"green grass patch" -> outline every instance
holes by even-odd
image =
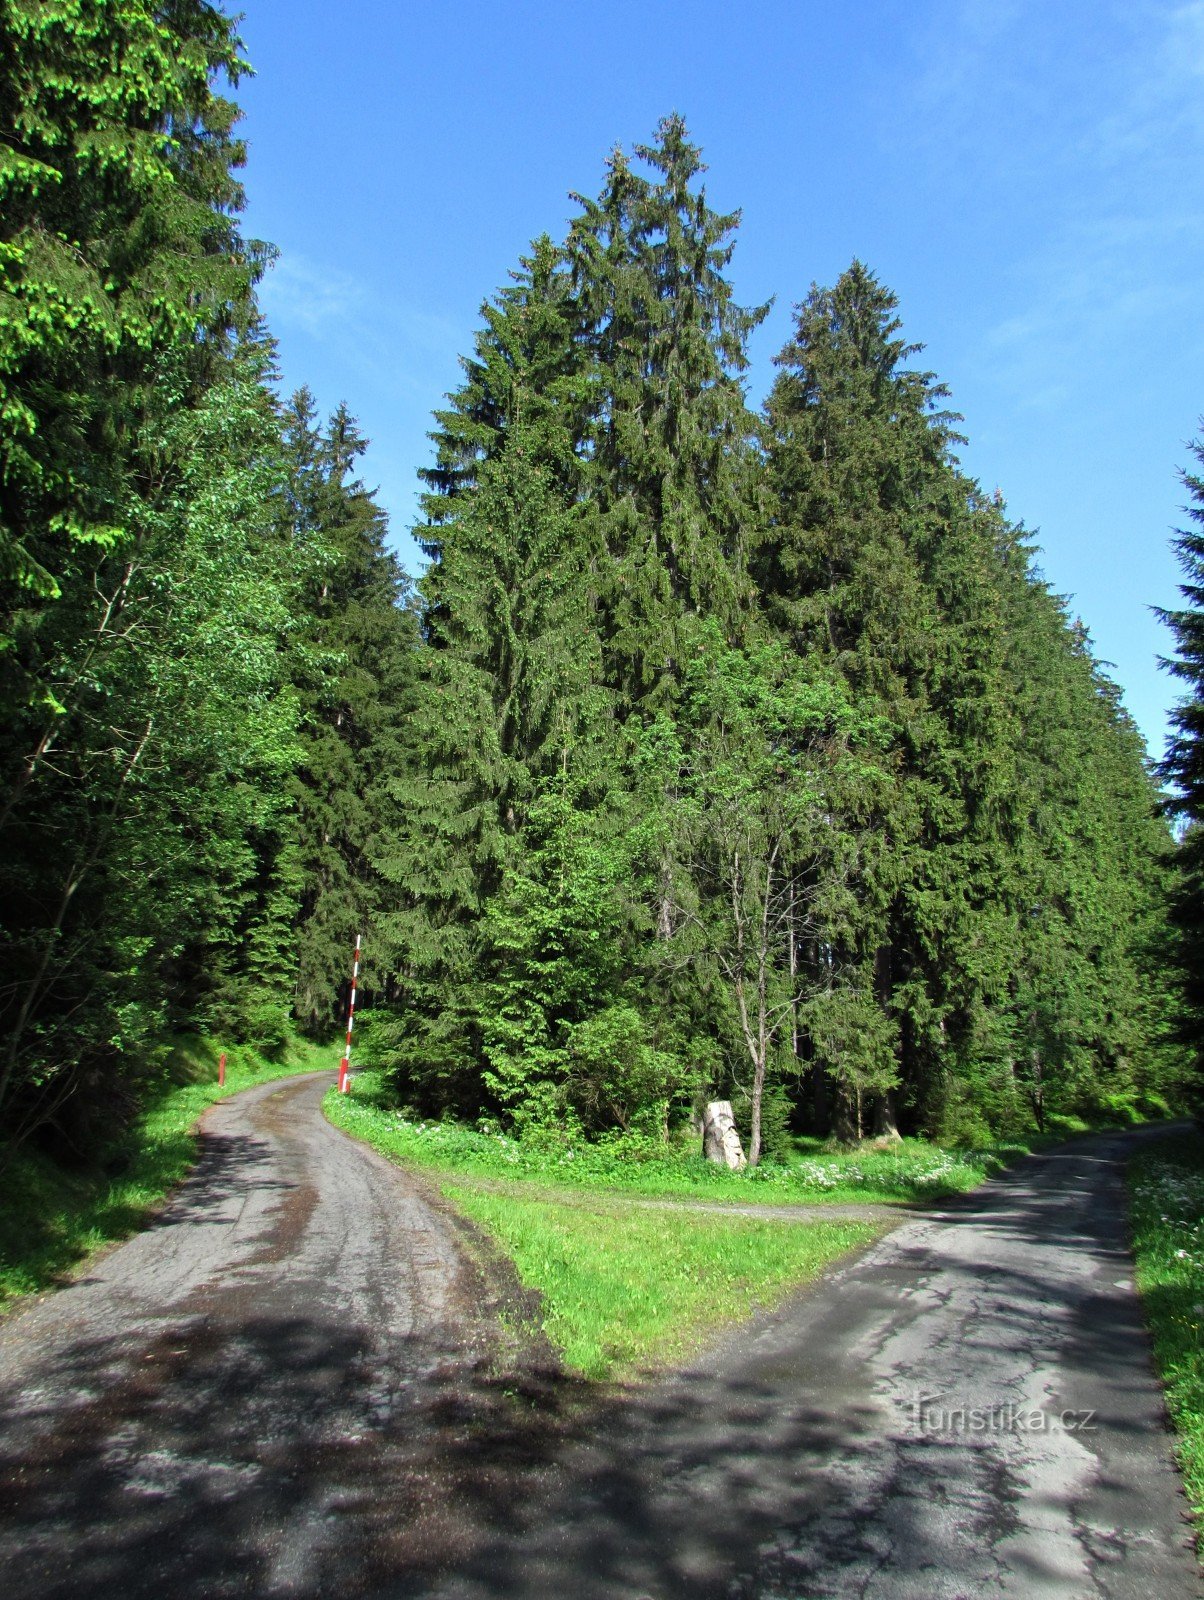
[[[196,1035],[178,1039],[166,1059],[164,1086],[117,1146],[106,1152],[102,1166],[70,1172],[28,1146],[10,1156],[0,1176],[0,1309],[10,1309],[15,1300],[60,1283],[100,1249],[137,1231],[172,1187],[187,1174],[196,1156],[195,1122],[213,1101],[274,1078],[337,1066],[339,1045],[321,1047],[302,1041],[290,1044],[282,1061],[267,1061],[245,1046],[229,1049],[225,1089],[217,1087],[218,1046]]]
[[[870,1241],[881,1230],[865,1223],[761,1221],[756,1218],[624,1210],[620,1204],[594,1202],[567,1206],[539,1200],[515,1199],[447,1185],[443,1193],[493,1236],[514,1262],[524,1286],[540,1291],[544,1306],[543,1329],[569,1368],[596,1380],[679,1361],[707,1334],[781,1300],[792,1288],[812,1278],[837,1257]]]
[[[441,1173],[624,1192],[638,1196],[694,1198],[774,1205],[863,1202],[887,1203],[928,1202],[971,1190],[1034,1147],[1037,1142],[1002,1144],[983,1150],[949,1150],[920,1139],[882,1148],[828,1149],[818,1141],[799,1141],[799,1153],[789,1161],[765,1161],[756,1169],[735,1174],[702,1159],[696,1146],[667,1145],[655,1139],[626,1139],[597,1142],[527,1142],[453,1123],[414,1119],[393,1108],[387,1086],[378,1072],[365,1071],[356,1075],[353,1095],[327,1098],[326,1113],[337,1125],[400,1161]]]
[[[1165,1387],[1168,1408],[1177,1434],[1177,1451],[1198,1531],[1204,1531],[1204,1137],[1199,1132],[1171,1136],[1140,1152],[1130,1165],[1129,1177],[1137,1277],[1152,1334],[1157,1365]]]

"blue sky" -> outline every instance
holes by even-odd
[[[745,13],[715,0],[611,0],[607,5],[348,0],[337,10],[313,0],[247,0],[242,32],[257,76],[239,89],[250,148],[248,229],[281,249],[262,291],[288,387],[307,381],[326,410],[345,399],[373,440],[365,471],[390,513],[399,551],[414,568],[415,470],[428,459],[427,428],[478,322],[478,310],[539,232],[560,236],[573,208],[568,191],[597,192],[609,149],[645,140],[666,111],[681,110],[706,156],[711,202],[744,213],[731,276],[744,303],[777,299],[752,348],[751,397],[761,399],[797,302],[813,281],[829,282],[858,254],[899,294],[904,325],[965,416],[966,465],[1038,535],[1046,577],[1073,601],[1157,753],[1175,688],[1154,660],[1170,643],[1148,607],[1175,603],[1177,570],[1167,543],[1185,497],[1177,478],[1204,406],[1204,0],[844,0],[752,3]]]

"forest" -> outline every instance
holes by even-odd
[[[233,19],[203,0],[107,5],[0,0],[0,949],[0,1136],[79,1156],[93,1153],[159,1091],[172,1038],[191,1030],[280,1052],[295,1033],[326,1040],[343,1024],[355,935],[365,942],[355,1059],[384,1068],[402,1108],[526,1139],[644,1143],[688,1138],[706,1099],[732,1100],[752,1165],[776,1159],[799,1133],[848,1140],[905,1131],[967,1146],[1076,1117],[1133,1121],[1193,1103],[1204,987],[1204,868],[1194,824],[1204,804],[1204,479],[1187,474],[1184,609],[1167,615],[1187,691],[1167,761],[1155,767],[1083,622],[1044,579],[1026,527],[959,465],[962,421],[883,282],[857,259],[830,285],[782,284],[798,306],[763,407],[747,395],[747,342],[768,308],[740,305],[730,270],[740,217],[711,209],[701,153],[678,115],[600,164],[599,190],[575,194],[564,238],[539,237],[483,306],[457,389],[434,414],[418,538],[428,562],[413,582],[391,552],[386,516],[359,473],[365,443],[348,408],[321,416],[309,391],[283,396],[255,288],[274,252],[243,235],[236,89],[245,66]]]

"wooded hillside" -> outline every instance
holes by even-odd
[[[0,1126],[86,1150],[153,1088],[165,1041],[185,1024],[280,1047],[292,1027],[325,1036],[339,1023],[354,934],[365,933],[366,1046],[415,1109],[539,1134],[666,1136],[711,1095],[734,1100],[755,1161],[797,1130],[850,1136],[894,1127],[972,1141],[1070,1113],[1140,1115],[1185,1102],[1195,1054],[1176,1034],[1175,847],[1140,737],[1079,620],[1043,581],[1025,530],[958,465],[960,417],[904,332],[895,296],[858,260],[830,288],[783,285],[802,299],[764,408],[749,407],[746,346],[765,309],[740,307],[730,275],[738,218],[710,209],[700,154],[676,116],[630,154],[613,153],[598,197],[579,196],[564,240],[539,238],[483,312],[459,389],[436,414],[419,539],[430,561],[413,590],[388,548],[384,514],[356,474],[364,444],[346,408],[322,419],[308,393],[281,398],[254,287],[272,252],[241,236],[234,24],[202,0],[120,5],[0,3],[0,411],[2,690],[0,841]]]

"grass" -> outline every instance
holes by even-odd
[[[798,1154],[787,1162],[766,1161],[754,1170],[736,1174],[699,1158],[696,1148],[671,1147],[657,1141],[537,1145],[455,1124],[412,1119],[391,1108],[387,1089],[379,1073],[366,1071],[356,1076],[353,1095],[327,1099],[327,1114],[339,1126],[401,1162],[443,1174],[618,1191],[646,1197],[677,1197],[774,1205],[850,1202],[927,1202],[971,1190],[1034,1147],[1036,1142],[1003,1144],[980,1150],[948,1150],[919,1139],[881,1148],[866,1145],[852,1151],[827,1149],[817,1141],[801,1142]]]
[[[568,1368],[592,1379],[619,1377],[680,1360],[706,1335],[779,1301],[795,1286],[816,1276],[832,1260],[874,1238],[880,1229],[865,1223],[798,1223],[683,1213],[675,1216],[623,1209],[621,1204],[598,1202],[568,1206],[542,1200],[512,1199],[447,1184],[442,1192],[488,1232],[513,1260],[523,1285],[541,1292],[544,1307],[543,1328]]]
[[[1198,1533],[1204,1536],[1204,1137],[1199,1132],[1169,1136],[1137,1154],[1130,1167],[1129,1176],[1137,1276],[1153,1338],[1155,1357],[1165,1388],[1168,1409],[1176,1431],[1178,1455],[1188,1498],[1196,1519]]]
[[[270,1063],[245,1046],[229,1049],[225,1087],[217,1085],[218,1046],[197,1035],[178,1040],[165,1065],[166,1086],[98,1168],[69,1171],[28,1146],[11,1156],[0,1181],[0,1310],[9,1310],[18,1299],[61,1283],[105,1246],[129,1236],[144,1224],[170,1189],[186,1175],[196,1156],[195,1123],[205,1109],[217,1099],[271,1079],[336,1066],[339,1046],[320,1047],[301,1041],[290,1046],[283,1060]]]
[[[766,1203],[913,1200],[968,1190],[1004,1163],[998,1151],[956,1155],[915,1140],[893,1150],[827,1151],[817,1146],[792,1162],[734,1175],[701,1160],[696,1152],[655,1143],[536,1145],[451,1124],[417,1121],[394,1110],[379,1073],[358,1073],[351,1096],[328,1095],[325,1112],[335,1124],[397,1162],[429,1170],[453,1204],[488,1232],[513,1261],[523,1284],[543,1296],[543,1328],[568,1368],[593,1379],[621,1378],[679,1360],[706,1336],[776,1302],[838,1257],[876,1237],[882,1227],[870,1221],[793,1221],[709,1212],[651,1210],[624,1205],[627,1196]],[[502,1194],[481,1186],[505,1180]]]

